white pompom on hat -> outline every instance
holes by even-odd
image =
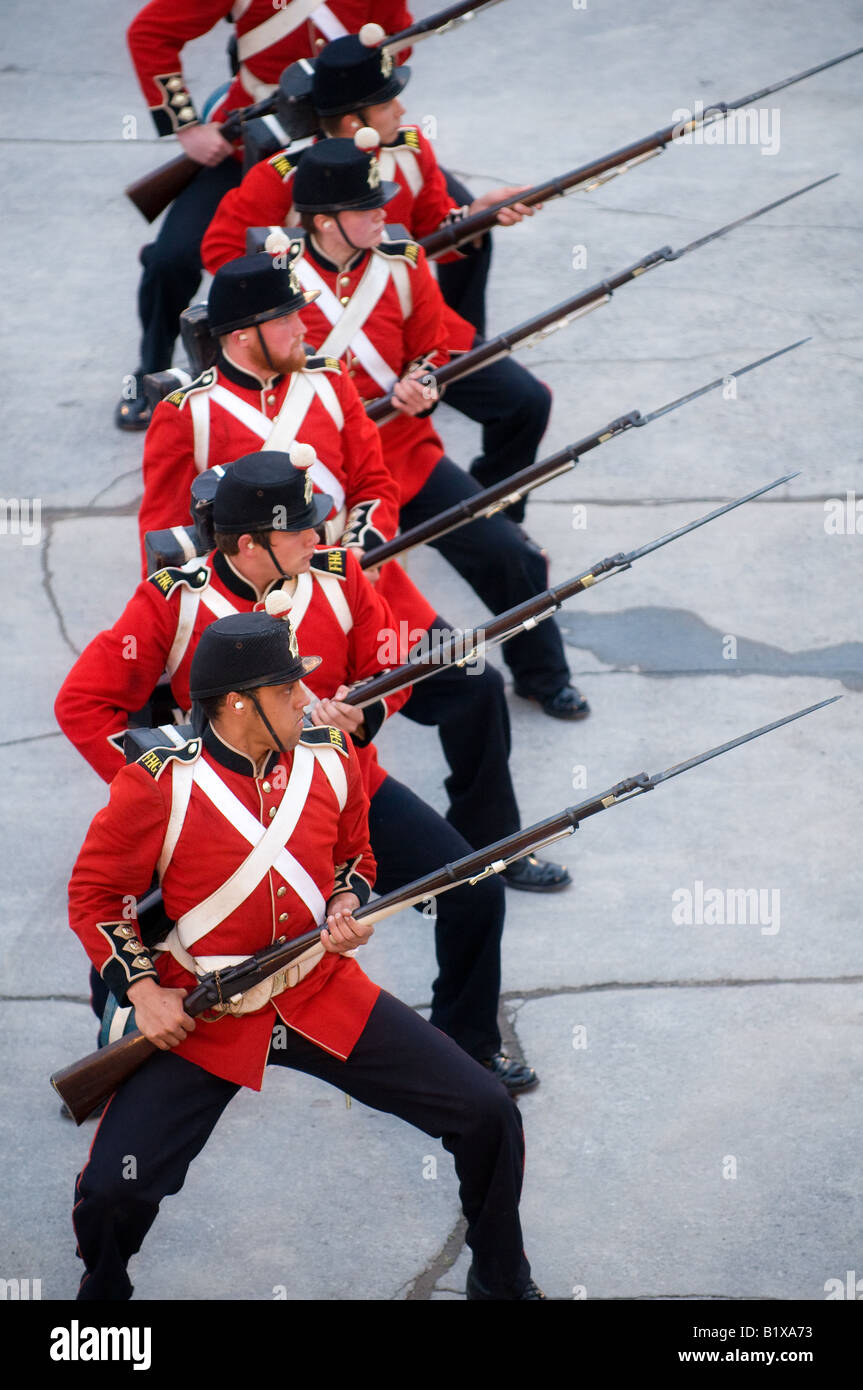
[[[311,467],[316,461],[317,456],[314,447],[310,444],[294,440],[290,447],[289,454],[291,463],[297,468],[305,470]]]
[[[282,590],[276,590],[267,594],[264,605],[266,613],[274,619],[282,619],[286,618],[292,606],[292,598]]]
[[[371,151],[377,149],[380,143],[380,137],[377,131],[370,127],[366,126],[357,130],[354,136],[354,142],[357,148],[364,151]]]
[[[269,254],[273,256],[283,254],[288,251],[291,245],[291,240],[284,232],[279,230],[269,232],[266,238],[264,245],[264,250]]]
[[[371,48],[379,45],[386,36],[385,31],[380,24],[370,22],[363,25],[358,34],[359,41],[365,47]]]

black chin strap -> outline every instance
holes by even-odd
[[[260,718],[271,736],[274,740],[279,750],[283,754],[287,752],[280,739],[264,712],[258,699],[257,693],[251,689],[244,692],[252,701]]]
[[[275,376],[279,374],[272,360],[265,341],[261,332],[260,324],[254,324],[262,352],[269,367],[271,372]]]
[[[281,577],[288,580],[292,577],[283,570],[272,548],[269,531],[264,536],[263,544],[269,555],[276,570]]]
[[[344,241],[354,250],[361,253],[364,249],[357,246],[350,240],[341,223],[337,211],[331,214],[334,219],[341,235]]]

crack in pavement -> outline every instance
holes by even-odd
[[[461,1215],[439,1251],[426,1265],[410,1284],[405,1301],[428,1301],[435,1290],[437,1283],[446,1273],[456,1261],[464,1247],[467,1225],[465,1218]]]
[[[767,977],[663,980],[623,981],[606,981],[589,984],[556,986],[541,986],[531,990],[503,991],[500,996],[501,1002],[506,1004],[517,1003],[519,1007],[529,1001],[566,995],[639,990],[739,988],[784,985],[818,985],[863,984],[863,975],[842,975],[836,976]]]
[[[46,529],[44,544],[40,547],[42,578],[42,586],[49,603],[56,617],[61,636],[73,654],[77,657],[80,653],[68,634],[62,612],[53,590],[53,577],[50,570],[49,555],[50,547],[53,531],[53,522],[43,516]]]
[[[515,1027],[517,1016],[524,1004],[533,1000],[566,995],[639,990],[740,988],[785,985],[863,985],[863,974],[832,976],[768,977],[723,977],[708,979],[689,978],[665,980],[601,981],[576,985],[561,985],[539,986],[533,989],[504,991],[500,995],[501,1004],[505,1006],[500,1023],[503,1051],[524,1064],[525,1058]],[[73,1002],[91,1007],[90,997],[74,994],[49,993],[37,995],[0,994],[0,1002]],[[430,1003],[425,1002],[407,1005],[417,1012],[430,1008]]]
[[[44,733],[32,735],[0,742],[0,748],[5,747],[10,747],[29,742],[61,737],[63,733],[58,729]]]

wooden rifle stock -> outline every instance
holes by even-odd
[[[204,166],[184,154],[171,160],[129,185],[124,191],[148,222],[153,222],[161,213],[192,181]],[[242,136],[242,125],[246,121],[270,114],[276,109],[276,97],[272,96],[245,108],[240,108],[230,112],[219,128],[224,139],[233,142]]]
[[[79,1125],[159,1048],[134,1028],[122,1037],[52,1075],[51,1082],[75,1121]],[[248,961],[228,971],[214,972],[188,994],[183,1002],[185,1012],[191,1017],[197,1017],[218,1002],[223,983],[226,993],[233,988],[228,981],[243,970],[245,974],[255,974],[263,968],[258,964],[253,972],[256,958],[250,957]],[[267,965],[276,960],[269,973],[275,973],[319,939],[319,931],[315,930],[281,946],[273,947],[257,955],[267,957]],[[247,987],[259,981],[251,979]],[[235,986],[232,993],[240,992]]]

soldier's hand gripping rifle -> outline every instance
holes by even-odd
[[[758,497],[799,475],[795,473],[783,476],[635,550],[610,556],[596,563],[587,571],[537,595],[490,620],[482,629],[450,632],[432,651],[424,651],[421,646],[404,664],[351,687],[344,699],[353,706],[361,708],[431,676],[437,671],[451,665],[466,665],[490,646],[497,645],[553,616],[567,599],[618,573],[628,570],[636,560]]]
[[[373,568],[422,544],[431,542],[480,517],[491,517],[520,500],[526,493],[574,469],[582,456],[632,428],[640,428],[719,387],[798,347],[811,339],[805,338],[721,377],[645,415],[635,410],[608,423],[601,429],[459,502],[398,535],[365,554],[360,561],[362,569]]]
[[[438,229],[420,241],[428,257],[434,258],[477,237],[496,224],[499,212],[518,203],[535,206],[576,191],[592,192],[603,184],[662,152],[673,140],[687,135],[698,128],[722,120],[732,112],[750,106],[773,93],[863,53],[863,47],[859,47],[732,102],[715,102],[688,120],[665,127],[616,151],[501,201],[489,208]]]
[[[148,222],[153,222],[161,213],[191,182],[203,166],[183,153],[130,184],[124,191]],[[469,21],[481,10],[501,2],[501,0],[457,0],[457,2],[391,36],[383,36],[380,46],[393,55],[401,49]],[[258,118],[275,114],[279,107],[279,92],[281,88],[288,109],[294,97],[291,81],[282,82],[296,65],[292,65],[281,74],[279,84],[271,95],[249,106],[234,109],[217,128],[226,141],[233,142],[242,139],[243,125]]]
[[[666,246],[646,255],[640,261],[577,295],[525,321],[511,330],[485,342],[452,360],[423,379],[429,387],[441,388],[451,381],[463,378],[485,366],[506,356],[518,346],[532,346],[576,319],[608,302],[616,290],[662,264],[675,261],[739,227],[835,178],[839,174],[831,174],[770,203],[676,250]],[[367,416],[379,425],[399,417],[400,412],[393,407],[391,394],[375,400],[365,408]]]
[[[152,223],[161,213],[192,181],[204,166],[183,153],[133,182],[124,189],[125,195],[132,201],[148,222]],[[278,96],[274,95],[247,107],[234,109],[217,128],[226,141],[235,142],[241,138],[243,123],[275,113]]]
[[[683,772],[842,698],[836,695],[745,734],[654,775],[637,774],[580,803],[433,872],[355,911],[355,920],[373,924],[405,908],[419,904],[466,883],[472,885],[495,873],[500,873],[510,863],[572,834],[582,821],[621,802],[651,790]],[[52,1075],[51,1082],[78,1125],[157,1049],[136,1029],[117,1041]],[[183,1001],[185,1013],[194,1018],[260,985],[319,942],[319,927],[291,941],[282,940],[231,967],[205,974]]]

